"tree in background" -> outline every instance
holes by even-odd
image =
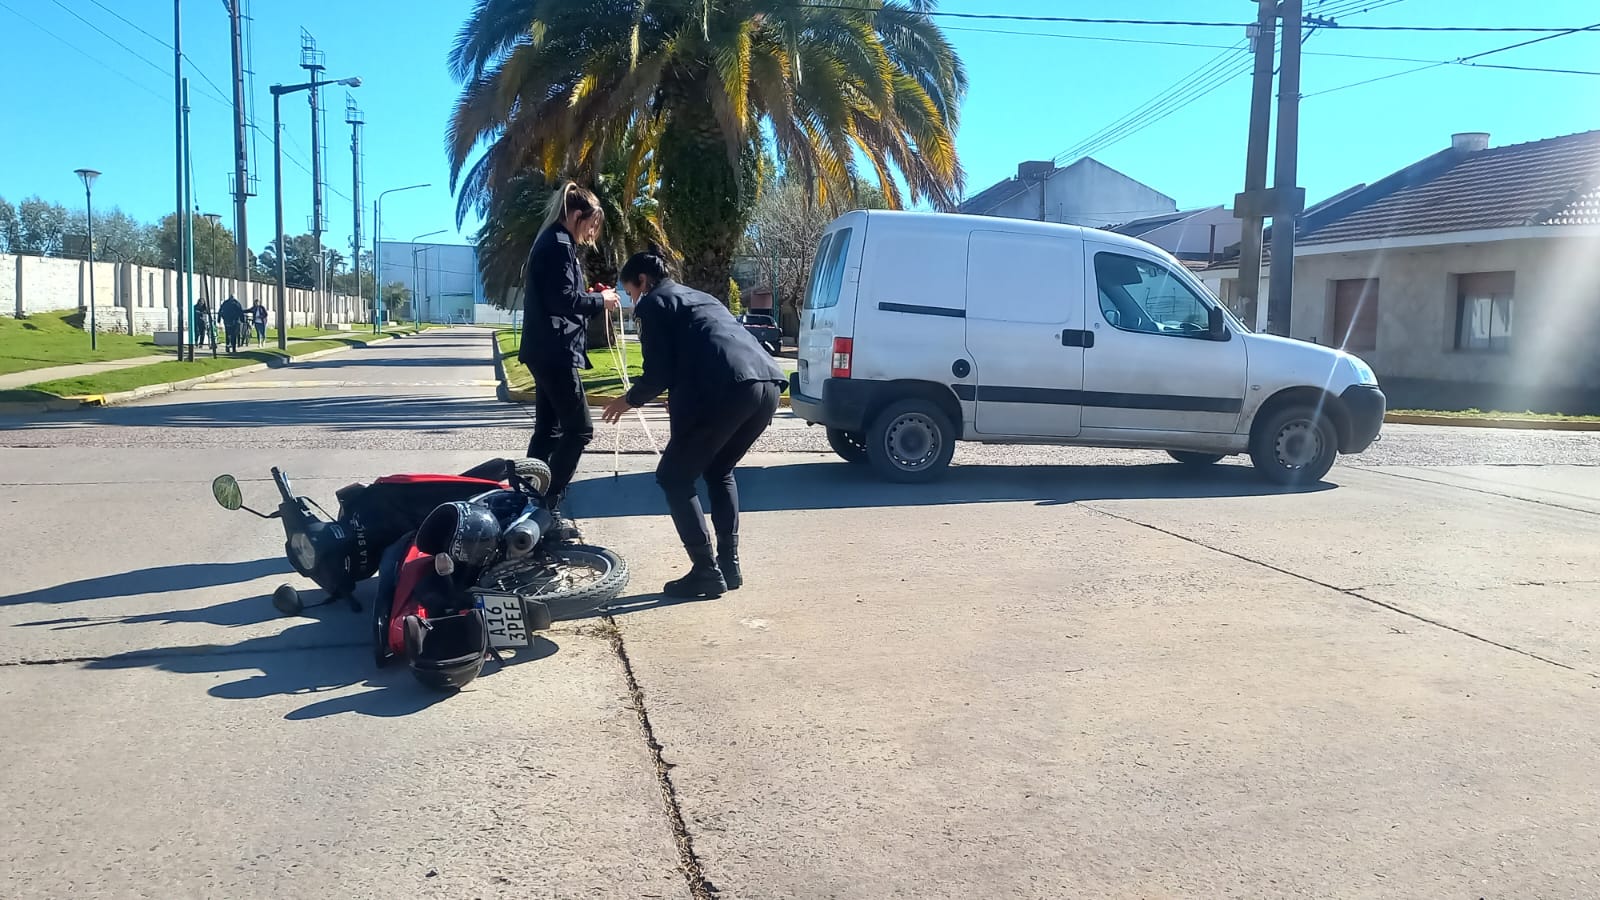
[[[215,225],[201,215],[194,215],[192,228],[194,272],[225,277],[236,275],[235,240],[232,231],[219,223]],[[175,214],[167,214],[156,227],[156,241],[161,265],[177,269],[182,268],[177,258],[179,241],[178,229],[179,221]]]
[[[171,265],[171,259],[162,259],[159,227],[142,224],[116,207],[106,212],[96,211],[94,219],[95,258],[100,260],[149,266]],[[66,229],[68,235],[87,236],[84,210],[74,210],[69,214]]]
[[[20,223],[15,206],[0,196],[0,251],[16,253],[20,251],[16,248],[20,245]]]
[[[64,250],[66,227],[68,216],[67,210],[59,204],[51,203],[36,196],[21,201],[18,207],[18,230],[12,252],[21,254],[47,256],[60,256]]]
[[[501,192],[514,191],[517,174],[533,170],[549,183],[564,175],[590,184],[620,155],[630,176],[650,157],[667,232],[682,255],[685,282],[720,295],[726,294],[732,259],[758,195],[763,130],[771,134],[776,155],[820,203],[852,190],[860,159],[891,207],[926,199],[939,208],[955,208],[964,182],[953,141],[966,78],[958,57],[929,15],[934,0],[841,0],[832,4],[806,4],[785,0],[655,0],[645,3],[604,0],[479,0],[450,54],[453,72],[464,85],[446,135],[453,186],[465,200],[487,209]]]
[[[384,285],[382,304],[389,314],[389,318],[396,319],[406,318],[410,316],[411,292],[403,281],[395,281]]]
[[[296,288],[311,289],[315,287],[318,265],[314,236],[308,234],[286,237],[284,254],[287,286]],[[275,241],[267,244],[259,255],[261,265],[272,280],[276,280],[278,269],[278,251]]]
[[[760,273],[760,282],[749,286],[755,289],[766,289],[775,284],[781,309],[797,316],[819,240],[824,229],[834,218],[851,209],[889,208],[890,204],[883,194],[865,181],[858,180],[852,196],[835,194],[823,200],[809,194],[805,180],[790,173],[769,175],[754,209],[751,224],[741,248],[741,255],[752,261]]]
[[[359,263],[361,280],[360,289],[360,296],[369,301],[373,300],[377,293],[375,281],[373,276],[372,255],[370,251],[363,250],[360,254]],[[352,296],[356,296],[356,273],[352,270],[334,272],[331,281],[332,289],[337,293]],[[345,268],[345,262],[341,256],[338,262],[338,268]]]

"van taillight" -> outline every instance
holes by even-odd
[[[831,376],[837,378],[850,378],[852,366],[853,340],[849,338],[835,337],[833,341],[832,353]]]

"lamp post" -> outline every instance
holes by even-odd
[[[373,305],[373,333],[379,332],[379,314],[383,284],[381,277],[381,260],[379,254],[379,245],[381,238],[381,211],[383,198],[388,194],[431,187],[431,183],[425,183],[381,191],[375,205],[375,219],[373,241],[375,295]]]
[[[86,197],[87,249],[89,293],[87,300],[92,350],[97,350],[97,334],[95,310],[96,303],[94,279],[94,254],[92,216],[92,185],[101,173],[88,167],[74,170],[84,185]]]
[[[216,213],[204,213],[201,217],[210,222],[212,229],[208,243],[208,264],[207,279],[204,283],[207,288],[207,295],[210,297],[214,311],[215,305],[215,297],[209,292],[210,280],[215,278],[215,272],[217,268],[216,252],[217,248],[217,232],[220,228],[221,215]]]
[[[431,250],[431,247],[417,248],[413,246],[413,276],[412,283],[414,291],[415,287],[417,268],[417,254]],[[420,317],[421,305],[414,302],[414,333],[420,333]],[[421,239],[445,233],[445,229],[440,229],[432,232],[417,235],[410,242],[414,245]],[[425,289],[426,287],[426,269],[422,269]],[[426,295],[426,289],[423,294]]]
[[[361,80],[358,76],[332,81],[314,81],[288,85],[271,85],[270,90],[273,100],[274,132],[274,181],[276,232],[277,278],[277,297],[276,304],[278,321],[277,334],[279,350],[287,350],[286,321],[286,260],[284,241],[281,138],[282,134],[281,111],[281,96],[331,84],[352,87],[361,87]]]

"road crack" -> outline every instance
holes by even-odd
[[[1087,504],[1081,504],[1086,508],[1101,515],[1151,530],[1186,542],[1278,573],[1367,603],[1415,620],[1497,648],[1509,651],[1564,670],[1579,672],[1576,667],[1423,615],[1385,601],[1360,593],[1357,589],[1343,588],[1291,570],[1195,539],[1181,533]]]
[[[657,740],[648,712],[643,691],[638,681],[619,628],[613,616],[602,616],[603,626],[594,630],[606,635],[622,667],[630,698],[654,766],[656,778],[679,855],[679,871],[684,876],[691,900],[714,900],[718,895],[717,889],[706,877],[693,845],[693,840],[686,823],[670,773],[671,765],[664,759],[662,744]]]

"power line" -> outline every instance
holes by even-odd
[[[52,0],[53,3],[105,38],[168,78],[172,77],[172,73],[163,66],[140,53],[100,27],[92,21],[59,0]],[[193,70],[211,86],[214,97],[206,97],[227,105],[231,103],[212,79],[196,65]],[[133,25],[140,32],[153,38],[148,32],[136,25]],[[122,21],[133,24],[120,15],[108,9]],[[171,50],[171,45],[156,38],[156,41]],[[106,8],[96,0],[89,0],[99,6]],[[185,53],[185,60],[189,58]]]
[[[1245,28],[1254,23],[1187,20],[1172,20],[1050,16],[1019,14],[954,12],[931,10],[920,14],[930,17],[970,20],[1038,22],[1077,24],[1169,26],[1178,27]],[[1438,26],[1384,25],[1336,25],[1343,30],[1387,32],[1461,32],[1484,33],[1567,33],[1584,30],[1580,28],[1567,29],[1551,27],[1515,26]],[[877,8],[836,4],[800,3],[805,8],[877,13]]]
[[[0,9],[4,9],[40,31],[95,63],[126,80],[132,85],[161,100],[166,101],[170,98],[154,90],[142,82],[135,79],[124,71],[106,62],[101,58],[87,51],[35,21],[4,2],[0,2]]]
[[[1593,25],[1570,29],[1560,32],[1477,53],[1454,60],[1437,62],[1402,71],[1363,80],[1303,95],[1302,100],[1331,93],[1454,64],[1475,65],[1471,61],[1487,56],[1520,48],[1576,33],[1594,31],[1600,28],[1600,22]],[[1580,70],[1572,70],[1576,73]]]

